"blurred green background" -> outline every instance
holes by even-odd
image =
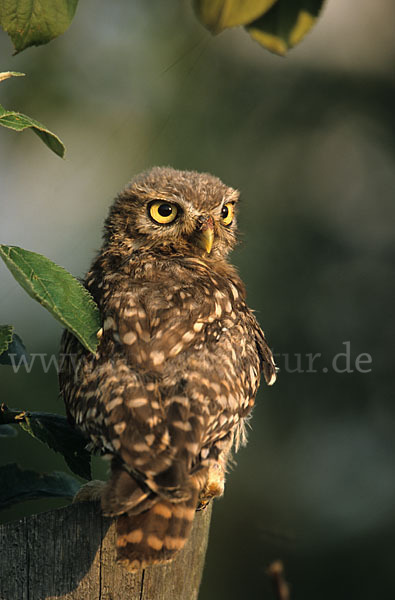
[[[394,279],[395,89],[394,74],[395,42],[393,32],[395,6],[392,0],[348,2],[329,0],[313,32],[284,59],[269,54],[238,29],[213,38],[195,21],[190,2],[126,0],[110,3],[87,0],[81,2],[70,30],[47,46],[30,49],[15,57],[6,34],[0,34],[1,70],[24,71],[28,76],[0,84],[0,104],[35,117],[60,136],[68,148],[66,160],[57,159],[31,132],[0,131],[0,241],[42,253],[82,277],[100,244],[102,223],[113,197],[135,173],[156,164],[212,172],[242,192],[241,243],[233,257],[247,285],[250,300],[277,356],[281,371],[275,387],[260,389],[248,446],[237,455],[238,468],[229,475],[225,497],[216,503],[200,600],[273,598],[265,571],[271,560],[282,558],[294,600],[392,597],[395,591],[392,573],[394,558],[394,420],[393,401]],[[57,353],[61,329],[45,310],[31,300],[0,264],[0,322],[13,324],[31,353]],[[29,375],[1,366],[2,400],[12,407],[64,413],[53,367],[46,375],[38,363]],[[21,432],[17,437],[0,442],[1,464],[17,460],[22,466],[40,470],[67,469],[62,458]],[[0,514],[2,521],[63,504],[53,501],[26,503]],[[348,346],[353,372],[337,372],[331,361]],[[357,355],[369,354],[362,372],[354,367]],[[307,354],[322,354],[310,370]],[[96,459],[95,476],[103,476],[105,469]],[[345,368],[344,356],[335,365]]]

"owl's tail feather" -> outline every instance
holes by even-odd
[[[112,476],[101,495],[101,501],[103,513],[108,516],[118,516],[125,513],[132,514],[140,513],[149,508],[157,501],[157,495],[145,484],[143,480],[139,481],[130,475],[130,473],[123,469],[113,470]]]
[[[134,571],[155,563],[165,562],[173,558],[174,554],[184,546],[191,530],[198,501],[198,488],[192,488],[190,499],[175,503],[156,496],[154,505],[140,514],[125,513],[117,519],[117,560],[129,571]]]

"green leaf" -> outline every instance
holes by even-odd
[[[0,510],[7,508],[16,503],[34,499],[53,497],[62,498],[73,498],[79,489],[81,485],[74,477],[62,472],[54,472],[51,474],[43,474],[30,470],[23,470],[17,464],[13,463],[0,466]]]
[[[32,436],[48,446],[53,450],[62,454],[71,470],[78,475],[88,480],[92,479],[90,467],[91,456],[86,447],[89,440],[77,429],[71,426],[65,417],[55,414],[39,412],[31,412],[12,409],[2,403],[0,406],[0,426],[7,424],[16,424]]]
[[[53,450],[62,454],[68,466],[74,473],[87,480],[91,480],[91,472],[90,465],[91,457],[86,448],[88,441],[78,430],[73,428],[68,422],[66,418],[59,415],[48,413],[32,412],[34,413],[25,413],[24,418],[19,421],[20,426],[27,432],[34,437],[47,445]]]
[[[294,0],[292,3],[287,0],[278,0],[276,4],[265,14],[254,22],[248,25],[247,29],[251,36],[262,45],[271,51],[280,55],[285,55],[288,49],[298,44],[315,23],[323,4],[324,0]]]
[[[90,351],[95,353],[98,342],[97,334],[101,326],[99,309],[88,291],[67,271],[42,255],[14,246],[0,245],[0,256],[15,278],[28,294],[42,305],[71,332],[75,335],[82,344]]]
[[[6,351],[0,354],[0,365],[14,365],[16,360],[20,360],[24,356],[28,361],[30,357],[20,337],[14,333],[12,341],[9,345]],[[10,358],[10,354],[12,354],[14,358],[14,364]]]
[[[0,0],[0,25],[10,36],[17,53],[30,46],[43,44],[47,43],[54,38],[65,32],[70,25],[75,13],[78,2],[78,0]]]
[[[264,14],[277,0],[195,0],[195,9],[198,16],[202,23],[213,33],[218,33],[229,27],[248,24]]]
[[[13,335],[13,326],[7,325],[1,325],[0,328],[0,355],[7,350],[12,341]]]
[[[25,74],[20,72],[16,72],[8,71],[6,72],[0,72],[0,82],[5,80],[11,77],[24,76]],[[1,0],[0,1],[1,3]]]
[[[10,425],[0,425],[0,438],[3,437],[15,437],[17,434],[17,432],[15,428]]]
[[[43,125],[37,121],[21,113],[5,109],[5,108],[0,105],[0,125],[18,131],[22,131],[26,129],[31,128],[34,133],[56,154],[63,158],[65,151],[65,147],[61,140],[56,135],[50,131]]]

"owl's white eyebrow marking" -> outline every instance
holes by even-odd
[[[224,197],[224,202],[228,203],[229,202],[233,202],[231,203],[235,204],[239,201],[240,197],[239,191],[231,188],[231,193],[225,196]]]

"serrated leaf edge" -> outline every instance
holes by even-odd
[[[44,299],[38,298],[36,293],[26,276],[16,263],[13,260],[9,253],[7,254],[3,249],[11,250],[19,250],[30,253],[46,260],[61,271],[71,276],[78,284],[88,302],[89,305],[98,312],[100,318],[100,313],[96,303],[88,290],[68,271],[42,254],[38,253],[15,246],[0,245],[0,254],[1,255],[8,268],[7,260],[11,262],[14,269],[18,271],[26,279],[27,287],[31,288],[32,296],[36,301],[47,309],[51,314],[56,313],[57,317],[52,315],[61,323],[82,343],[84,347],[94,354],[96,353],[97,343],[95,347],[90,345],[89,340],[80,334],[69,324],[67,320],[60,315],[59,311],[52,306]],[[26,264],[29,269],[33,268],[25,261],[23,256],[20,257]],[[39,281],[46,292],[46,289],[40,277]],[[51,295],[47,292],[48,297],[51,298]],[[56,304],[52,301],[56,308]],[[48,310],[50,306],[52,310]]]
[[[9,129],[16,131],[24,131],[27,129],[32,129],[34,133],[38,135],[41,133],[45,133],[56,140],[60,147],[61,148],[57,150],[51,147],[43,140],[42,140],[54,153],[63,158],[66,150],[65,146],[60,138],[41,123],[37,121],[33,118],[29,116],[19,112],[7,109],[0,105],[0,109],[2,109],[6,112],[0,115],[0,125]],[[28,122],[25,126],[24,124],[22,129],[15,129],[11,124],[7,124],[5,121],[8,117],[21,118],[27,119]]]
[[[8,330],[8,332],[7,336],[2,345],[0,344],[0,355],[2,355],[8,348],[12,341],[14,334],[14,327],[11,325],[1,325],[0,328],[1,329],[3,328]]]

